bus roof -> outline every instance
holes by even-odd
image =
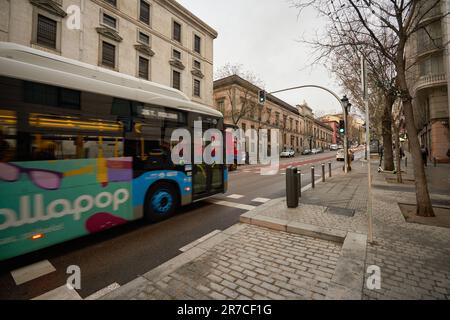
[[[63,87],[71,89],[90,92],[156,105],[209,115],[222,118],[222,114],[213,108],[193,102],[182,92],[172,88],[117,72],[85,63],[14,43],[0,42],[0,75],[13,78]]]

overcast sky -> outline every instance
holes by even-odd
[[[246,70],[250,70],[261,78],[265,84],[268,91],[273,91],[300,85],[312,84],[325,86],[333,90],[341,96],[342,92],[326,69],[320,66],[310,67],[312,49],[299,42],[302,37],[314,34],[321,31],[323,24],[314,11],[307,12],[298,17],[298,11],[292,7],[289,0],[178,0],[185,7],[216,30],[219,35],[214,44],[214,64],[215,69],[228,63],[237,64],[242,64]],[[325,112],[330,113],[338,112],[340,107],[335,98],[318,89],[304,89],[277,95],[281,99],[293,105],[301,103],[305,100],[315,111],[321,113]]]

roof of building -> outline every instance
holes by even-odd
[[[258,93],[258,91],[263,89],[257,86],[237,75],[233,75],[214,81],[214,90],[218,88],[236,84],[253,91],[254,93]],[[300,114],[297,108],[278,98],[268,93],[266,97],[268,101],[270,101],[295,114],[300,115]]]
[[[174,0],[156,0],[158,1],[163,5],[165,4],[169,6],[182,13],[185,17],[186,18],[199,26],[212,37],[214,38],[214,39],[218,37],[218,32],[206,23],[191,12],[179,3],[178,1]]]
[[[190,101],[186,94],[172,88],[107,69],[60,56],[14,43],[0,42],[0,75],[25,80],[63,87],[81,91],[92,92],[129,100],[175,108],[219,117],[223,117],[221,113],[210,107]]]

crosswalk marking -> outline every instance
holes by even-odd
[[[234,208],[240,209],[248,211],[252,210],[256,208],[255,206],[247,205],[236,203],[226,201],[211,199],[207,200],[207,201],[213,204],[229,207]]]
[[[76,290],[70,289],[66,286],[68,285],[64,285],[60,287],[34,298],[31,300],[83,300]]]
[[[266,203],[270,201],[270,199],[264,198],[255,198],[257,199],[253,199],[252,202],[262,203]]]
[[[56,271],[53,265],[47,260],[45,260],[11,271],[11,274],[17,286],[22,284],[38,278],[45,275]]]
[[[198,239],[183,247],[179,249],[181,252],[185,252],[199,244],[207,240],[212,237],[221,232],[221,230],[216,230]]]
[[[84,300],[96,300],[117,289],[121,287],[120,286],[118,283],[114,283],[104,288],[85,298]]]
[[[236,199],[240,199],[244,197],[245,196],[237,194],[233,194],[226,197],[228,198],[238,200]]]

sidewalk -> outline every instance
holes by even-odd
[[[303,193],[300,208],[287,210],[285,199],[273,200],[241,216],[242,223],[228,229],[104,297],[106,299],[268,299],[450,299],[450,229],[405,223],[397,202],[414,203],[415,199],[412,186],[401,186],[394,192],[386,182],[385,175],[376,173],[376,161],[372,161],[374,179],[373,206],[375,244],[367,244],[367,165],[360,162],[353,163],[353,171],[348,175],[340,174]],[[369,290],[365,285],[367,267],[375,265],[381,268],[381,290]],[[450,197],[445,194],[432,195],[442,201],[450,201]],[[431,173],[439,177],[441,173]]]

